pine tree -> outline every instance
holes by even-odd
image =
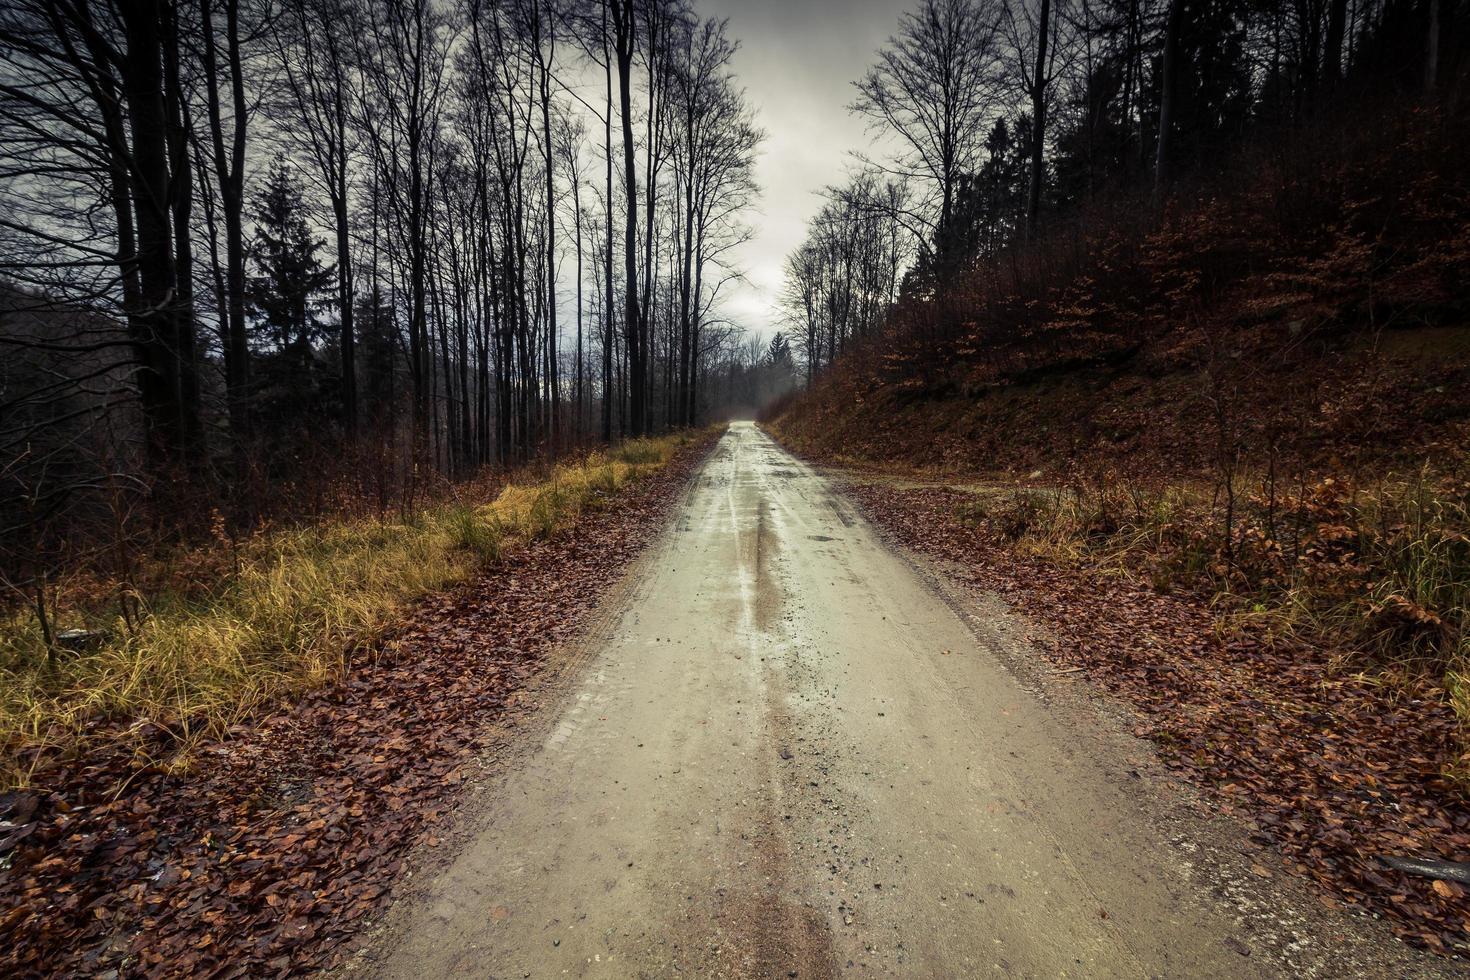
[[[262,426],[282,449],[290,452],[288,427],[303,439],[317,431],[321,417],[337,417],[340,406],[340,381],[337,358],[324,356],[320,349],[336,339],[319,315],[332,303],[335,270],[317,258],[323,243],[315,238],[307,218],[301,186],[284,156],[275,157],[251,214],[256,227],[248,248],[253,270],[248,291],[251,313],[251,343],[256,352],[258,370],[251,399]]]
[[[773,337],[768,348],[767,357],[768,364],[773,368],[788,370],[793,369],[793,361],[789,342],[785,337],[783,333],[778,331]]]
[[[395,335],[394,311],[379,286],[374,284],[372,288],[360,294],[357,301],[356,319],[360,352],[360,378],[359,391],[365,424],[371,429],[380,432],[386,431],[398,413],[402,392],[396,378]]]
[[[250,283],[250,300],[258,319],[254,330],[256,346],[281,353],[291,352],[304,364],[310,361],[313,347],[327,334],[317,314],[325,304],[324,297],[333,284],[334,267],[323,265],[317,254],[323,243],[315,238],[307,221],[301,187],[284,156],[275,157],[253,211],[256,228],[249,254],[258,272]]]

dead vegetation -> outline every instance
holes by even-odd
[[[1272,643],[1310,642],[1333,649],[1338,670],[1367,672],[1390,682],[1430,678],[1444,689],[1470,732],[1470,642],[1465,613],[1470,604],[1470,484],[1464,476],[1434,475],[1424,469],[1405,477],[1388,476],[1366,487],[1328,476],[1307,486],[1282,487],[1268,479],[1242,482],[1229,505],[1207,484],[1148,487],[1117,480],[1059,489],[988,486],[958,509],[958,518],[994,539],[1065,566],[1137,578],[1163,594],[1182,589],[1205,596],[1226,630],[1246,629]]]
[[[1470,420],[1470,331],[1461,284],[1470,279],[1470,184],[1452,149],[1467,130],[1463,110],[1409,108],[1358,131],[1327,131],[1249,150],[1233,169],[1177,195],[1163,214],[1113,201],[1080,215],[1074,228],[969,274],[945,296],[907,297],[883,337],[861,349],[772,416],[771,428],[789,446],[819,460],[901,476],[908,489],[858,492],[871,515],[911,546],[952,560],[1040,622],[1049,652],[1120,694],[1140,711],[1140,728],[1180,770],[1255,823],[1289,870],[1315,878],[1336,898],[1393,917],[1402,935],[1441,950],[1464,948],[1470,928],[1460,885],[1386,870],[1384,855],[1463,862],[1470,842]]]
[[[948,294],[902,303],[886,337],[853,355],[772,420],[788,445],[827,460],[915,469],[930,477],[984,485],[968,516],[996,538],[1054,560],[1129,573],[1161,590],[1188,589],[1208,597],[1222,623],[1253,622],[1277,637],[1326,644],[1343,666],[1393,678],[1412,672],[1458,693],[1465,687],[1470,465],[1470,333],[1459,283],[1470,279],[1470,185],[1452,150],[1468,124],[1463,111],[1414,109],[1383,114],[1371,133],[1322,130],[1244,152],[1231,170],[1176,196],[1162,217],[1114,200],[1080,216],[1074,230],[975,270]]]
[[[560,643],[580,629],[604,590],[661,529],[709,438],[696,434],[669,464],[655,469],[673,442],[641,443],[607,465],[638,467],[621,493],[585,508],[573,532],[529,537],[457,585],[422,598],[402,616],[379,649],[360,654],[327,682],[198,748],[191,771],[148,763],[147,756],[165,760],[178,749],[165,733],[151,732],[148,746],[98,738],[35,774],[29,789],[0,794],[0,818],[16,828],[0,838],[0,971],[7,975],[270,976],[308,972],[340,964],[340,945],[390,895],[411,849],[444,844],[448,817],[468,785],[483,775],[482,751],[517,721],[520,693]],[[561,491],[574,498],[583,478],[562,472]]]
[[[371,649],[414,601],[456,583],[532,541],[550,539],[575,527],[585,511],[598,509],[627,486],[661,467],[696,436],[676,435],[635,441],[546,469],[458,487],[444,498],[406,513],[348,514],[294,527],[264,528],[238,539],[220,531],[219,540],[138,560],[133,580],[105,580],[83,572],[54,588],[47,624],[29,607],[12,607],[0,622],[0,778],[7,787],[24,786],[60,755],[112,741],[136,745],[140,763],[188,766],[197,748],[266,708],[340,676],[355,651]],[[89,641],[74,650],[58,649],[58,633],[78,629]],[[148,757],[162,747],[165,758]]]
[[[1450,695],[1431,672],[1345,669],[1343,653],[1300,630],[1274,633],[1259,619],[1230,620],[1202,593],[1181,587],[1162,593],[1126,564],[1126,554],[1103,546],[1109,538],[1118,546],[1129,536],[1127,520],[1106,529],[1096,524],[1090,508],[1061,504],[1062,521],[1085,520],[1089,534],[1061,536],[1030,526],[1008,543],[983,519],[977,534],[975,491],[859,479],[850,489],[867,516],[907,547],[953,563],[962,582],[999,597],[1029,621],[1027,640],[1066,675],[1079,674],[1133,709],[1136,735],[1152,740],[1162,761],[1196,785],[1212,805],[1239,816],[1253,840],[1269,849],[1256,874],[1295,874],[1319,884],[1322,904],[1383,915],[1405,939],[1444,952],[1470,950],[1465,888],[1443,864],[1470,854],[1470,807],[1466,807],[1465,739]],[[1428,861],[1429,875],[1408,873],[1388,861]],[[1010,506],[992,495],[987,506]],[[1031,516],[1051,513],[1045,502]]]

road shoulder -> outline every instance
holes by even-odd
[[[1251,839],[1252,825],[1240,815],[1225,812],[1165,764],[1154,743],[1137,735],[1140,717],[1132,705],[1092,683],[1084,671],[1048,658],[1043,651],[1055,642],[1042,623],[1016,609],[964,564],[918,550],[852,488],[892,482],[881,476],[823,467],[819,471],[862,513],[886,546],[909,566],[951,608],[976,639],[1044,710],[1065,741],[1082,747],[1105,780],[1126,788],[1136,814],[1158,843],[1155,853],[1119,854],[1119,861],[1148,867],[1169,864],[1184,872],[1190,891],[1181,901],[1228,911],[1249,938],[1236,952],[1254,959],[1249,972],[1259,971],[1269,962],[1278,970],[1305,976],[1348,977],[1435,977],[1457,972],[1456,961],[1417,950],[1396,939],[1386,923],[1371,913],[1345,908],[1310,883],[1282,870],[1281,856]]]

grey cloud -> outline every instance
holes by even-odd
[[[820,191],[839,180],[851,153],[872,143],[863,121],[846,111],[855,93],[851,83],[869,67],[876,51],[894,31],[907,4],[901,0],[865,0],[821,2],[806,0],[700,0],[698,8],[702,15],[727,18],[731,35],[742,43],[734,66],[768,135],[756,173],[762,189],[759,211],[748,218],[756,234],[734,258],[748,275],[748,282],[736,287],[724,304],[727,313],[743,326],[767,335],[777,328],[783,260],[803,239],[807,222],[821,205]]]

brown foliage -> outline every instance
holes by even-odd
[[[1442,692],[1431,686],[1389,689],[1369,678],[1333,670],[1331,651],[1305,644],[1268,642],[1258,632],[1220,633],[1205,600],[1191,593],[1161,595],[1135,580],[1065,569],[1042,559],[1023,557],[956,518],[969,496],[943,489],[903,490],[874,485],[852,488],[867,515],[909,548],[961,564],[971,584],[999,595],[1036,625],[1029,638],[1059,667],[1083,667],[1087,675],[1137,711],[1136,734],[1154,741],[1164,762],[1201,787],[1210,801],[1251,821],[1253,839],[1280,852],[1282,868],[1314,879],[1332,899],[1388,917],[1399,935],[1443,952],[1470,943],[1470,901],[1457,883],[1412,876],[1383,865],[1382,856],[1438,857],[1456,862],[1470,859],[1470,812],[1462,787],[1445,775],[1463,761],[1458,719]]]
[[[787,412],[787,428],[805,426],[818,441],[830,427],[857,424],[824,440],[829,451],[856,432],[880,432],[895,407],[951,399],[1001,397],[1044,379],[1076,377],[1083,386],[1106,386],[1121,370],[1150,378],[1207,374],[1251,405],[1258,389],[1279,389],[1284,378],[1305,398],[1316,398],[1320,375],[1327,375],[1327,396],[1351,397],[1339,355],[1377,346],[1385,331],[1464,324],[1466,308],[1461,284],[1470,279],[1470,176],[1458,159],[1470,128],[1466,114],[1400,109],[1343,130],[1326,126],[1242,155],[1227,173],[1177,193],[1160,216],[1136,200],[1100,200],[1041,244],[1002,255],[994,265],[973,270],[939,300],[910,296],[895,312],[885,336],[857,351]],[[1442,364],[1430,364],[1435,384],[1467,380]],[[1296,435],[1295,418],[1278,427]]]
[[[698,443],[618,505],[589,514],[573,533],[531,542],[512,562],[496,565],[467,586],[425,602],[381,653],[355,663],[345,679],[203,751],[208,762],[188,776],[135,765],[130,755],[114,750],[84,754],[69,767],[48,772],[35,790],[0,797],[0,817],[19,829],[0,839],[9,868],[0,880],[0,972],[15,976],[100,973],[131,960],[143,976],[283,976],[334,964],[338,944],[385,899],[410,848],[437,845],[436,831],[455,804],[494,726],[515,726],[512,694],[544,664],[549,651],[578,628],[601,592],[655,534],[701,452]]]

